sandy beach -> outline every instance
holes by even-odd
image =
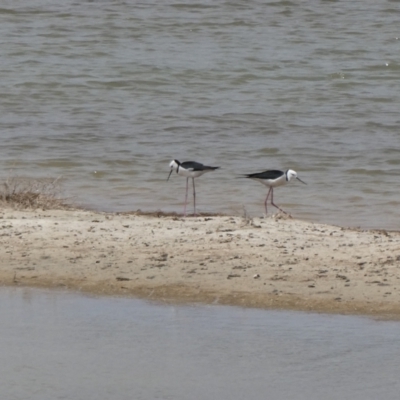
[[[365,231],[318,224],[275,215],[264,218],[217,216],[188,217],[156,215],[138,215],[134,213],[104,213],[76,210],[21,211],[4,208],[0,214],[0,284],[59,288],[63,288],[104,295],[133,296],[168,302],[196,302],[235,305],[239,306],[352,314],[364,314],[396,319],[400,318],[400,233],[382,230]]]

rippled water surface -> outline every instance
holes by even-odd
[[[2,50],[0,112],[0,156],[1,176],[64,178],[65,196],[72,196],[76,203],[104,210],[149,210],[182,211],[186,180],[177,176],[166,182],[169,161],[174,158],[222,166],[221,170],[197,179],[197,203],[200,211],[241,214],[244,206],[250,215],[261,216],[266,189],[257,182],[235,179],[240,174],[275,168],[281,169],[294,168],[308,185],[297,182],[276,191],[274,200],[297,217],[329,223],[398,229],[400,213],[399,186],[400,162],[399,129],[400,79],[400,7],[397,1],[307,2],[275,1],[164,1],[160,2],[112,1],[6,1],[0,4],[0,45]]]
[[[355,317],[332,316],[287,312],[278,312],[215,306],[177,306],[153,304],[131,299],[90,298],[71,293],[14,288],[0,288],[0,349],[1,353],[0,374],[0,397],[9,400],[86,399],[169,399],[173,400],[210,399],[313,399],[342,400],[397,399],[400,388],[398,373],[400,354],[399,323],[378,321]]]

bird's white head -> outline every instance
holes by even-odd
[[[293,178],[297,178],[297,172],[293,170],[289,169],[288,171],[287,169],[286,176],[288,181],[289,181]]]
[[[170,176],[171,175],[173,171],[177,171],[179,166],[181,163],[177,160],[172,160],[169,165],[170,167],[170,172],[168,176],[167,180],[169,180]]]
[[[288,169],[286,173],[287,179],[287,181],[289,181],[293,178],[297,179],[298,180],[304,184],[307,184],[299,178],[296,171],[289,169],[289,171]]]

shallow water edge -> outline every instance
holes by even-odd
[[[0,287],[9,288],[23,288],[44,289],[65,291],[82,295],[90,295],[108,298],[129,298],[150,301],[156,304],[175,305],[211,305],[230,306],[256,309],[289,311],[322,314],[364,316],[379,320],[400,321],[400,306],[382,303],[376,304],[357,302],[321,300],[305,299],[284,295],[256,294],[235,292],[229,293],[212,292],[186,286],[139,287],[132,290],[128,290],[122,286],[118,288],[107,284],[93,285],[83,285],[72,282],[65,283],[47,282],[32,282],[28,284],[17,282],[5,282],[2,278]]]

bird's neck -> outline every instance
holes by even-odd
[[[289,171],[288,169],[285,173],[285,177],[287,182],[289,181],[288,171]]]

